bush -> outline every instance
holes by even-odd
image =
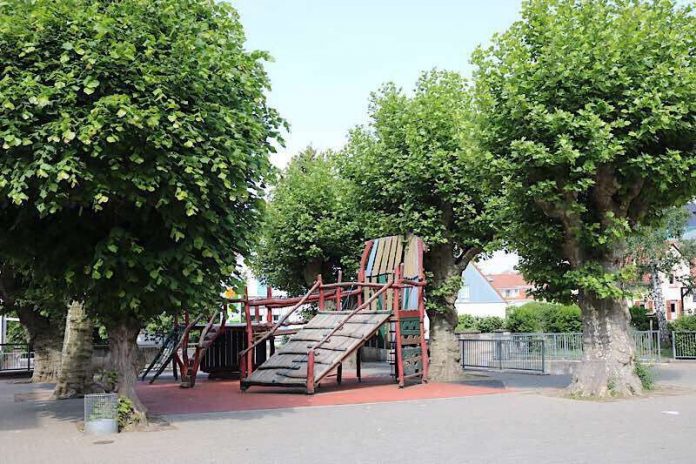
[[[654,389],[654,376],[652,370],[647,366],[639,362],[636,362],[635,367],[635,373],[639,378],[644,390],[648,391]]]
[[[631,320],[631,326],[635,329],[639,331],[643,331],[650,330],[650,318],[647,314],[647,309],[643,307],[637,306],[633,306],[628,310],[630,310]]]
[[[492,332],[497,330],[506,329],[506,323],[505,319],[495,316],[489,317],[481,317],[477,319],[478,330],[482,332]]]
[[[490,332],[507,328],[506,327],[506,320],[497,316],[483,317],[479,317],[467,314],[459,315],[459,322],[455,330],[457,332],[471,331]]]
[[[531,302],[514,309],[509,313],[507,321],[507,328],[512,332],[550,332],[554,333],[581,332],[582,328],[581,314],[578,306],[574,305],[564,305],[548,303]]]
[[[669,331],[673,332],[676,331],[696,331],[696,315],[687,315],[679,318],[669,323],[668,326]]]

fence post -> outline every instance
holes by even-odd
[[[676,350],[676,339],[677,333],[678,332],[674,331],[672,333],[672,343],[673,359],[677,359]]]
[[[541,342],[541,349],[542,367],[542,374],[545,373],[545,341],[542,337]]]

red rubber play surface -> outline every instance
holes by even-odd
[[[239,388],[239,381],[231,380],[208,381],[201,378],[193,389],[182,389],[172,380],[161,380],[152,385],[140,383],[137,388],[138,395],[152,414],[185,414],[258,410],[388,402],[473,396],[507,392],[507,389],[485,386],[445,383],[416,384],[400,389],[386,377],[364,377],[362,383],[358,383],[356,378],[344,377],[343,383],[339,387],[333,379],[325,380],[315,395],[306,395],[302,391],[268,387],[250,387],[248,391],[242,393]]]

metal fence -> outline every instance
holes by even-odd
[[[498,337],[491,339],[476,339],[464,338],[460,340],[462,364],[464,368],[479,368],[522,371],[543,373],[545,369],[545,344],[544,339],[532,336],[518,336],[514,338],[508,337]]]
[[[34,364],[34,353],[30,349],[28,344],[17,344],[11,343],[9,344],[0,344],[0,372],[13,371],[29,371],[33,370]]]
[[[522,334],[511,334],[510,336],[513,340],[517,338],[536,337],[544,340],[545,344],[545,352],[547,360],[578,360],[582,359],[583,350],[582,333],[526,333]],[[659,331],[632,331],[632,337],[634,341],[634,346],[637,358],[643,361],[658,362],[660,359]]]
[[[696,358],[696,332],[691,331],[677,332],[676,331],[672,333],[672,343],[673,357],[676,359],[692,359]]]

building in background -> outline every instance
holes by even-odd
[[[508,272],[495,274],[487,274],[486,277],[491,284],[504,299],[509,306],[519,306],[535,300],[527,293],[532,289],[532,285],[526,282],[523,276],[519,273],[512,271]]]
[[[508,304],[505,299],[493,286],[489,280],[479,269],[475,264],[470,263],[462,274],[462,286],[460,290],[455,304],[458,314],[467,314],[479,317],[486,317],[490,316],[505,317]]]
[[[676,319],[684,315],[691,315],[696,314],[696,291],[694,291],[685,283],[689,282],[694,275],[695,270],[693,263],[689,263],[687,259],[682,259],[680,263],[675,266],[670,273],[659,272],[659,278],[660,288],[665,307],[665,316],[668,321]],[[650,313],[655,314],[655,304],[652,293],[651,285],[652,283],[650,275],[645,275],[643,280],[647,288],[642,298],[638,298],[631,303],[636,306],[641,306],[647,308]],[[678,243],[671,243],[670,251],[677,256],[681,256]],[[694,234],[692,238],[696,238],[696,227],[692,231]],[[687,226],[687,234],[689,230]]]

